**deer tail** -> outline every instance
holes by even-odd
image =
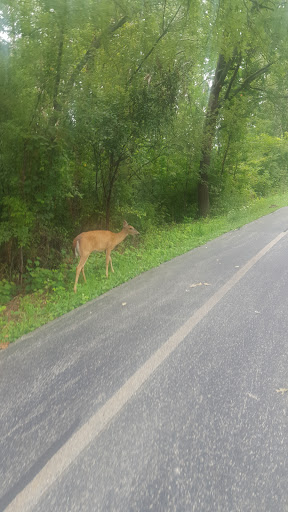
[[[79,244],[79,236],[77,236],[73,241],[73,252],[74,250],[75,257],[80,257]]]

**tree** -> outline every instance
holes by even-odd
[[[200,215],[205,216],[209,213],[209,177],[212,151],[216,133],[221,128],[224,118],[221,114],[229,103],[233,104],[235,97],[240,94],[247,95],[254,97],[258,94],[258,100],[261,101],[261,91],[267,77],[271,71],[272,67],[278,65],[275,61],[275,50],[280,46],[287,45],[287,37],[283,29],[283,25],[287,20],[283,15],[282,9],[286,6],[281,2],[264,1],[260,3],[252,1],[248,4],[245,0],[219,2],[217,14],[215,21],[215,47],[218,51],[217,63],[214,71],[203,125],[202,138],[202,155],[199,168],[198,203]],[[208,57],[213,60],[213,55]],[[275,37],[278,32],[279,37]]]

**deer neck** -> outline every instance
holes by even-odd
[[[122,229],[119,233],[118,232],[116,236],[117,238],[117,246],[120,243],[128,236],[128,232],[124,229]]]

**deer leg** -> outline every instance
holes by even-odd
[[[114,269],[113,268],[111,256],[109,258],[111,269],[111,270],[114,274]]]
[[[84,266],[87,260],[87,257],[81,257],[78,265],[76,269],[76,274],[74,286],[74,290],[75,294],[77,290],[77,284],[81,270],[84,277],[86,282],[86,280],[84,272]]]
[[[87,282],[86,277],[84,271],[84,265],[83,268],[81,270],[83,277],[85,282]]]
[[[111,251],[112,250],[108,249],[106,251],[106,276],[108,279],[108,271],[109,261],[111,260],[111,256],[110,255]]]

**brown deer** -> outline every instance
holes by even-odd
[[[136,235],[140,233],[133,227],[129,225],[125,220],[123,223],[123,228],[120,232],[116,233],[106,230],[99,230],[84,232],[78,235],[73,241],[73,247],[75,252],[75,256],[79,256],[80,260],[76,270],[76,275],[74,287],[74,291],[76,294],[79,277],[81,270],[85,283],[86,279],[84,271],[84,266],[90,254],[94,251],[101,252],[106,250],[106,276],[108,279],[108,266],[110,261],[111,271],[114,273],[111,256],[111,251],[129,235]]]

